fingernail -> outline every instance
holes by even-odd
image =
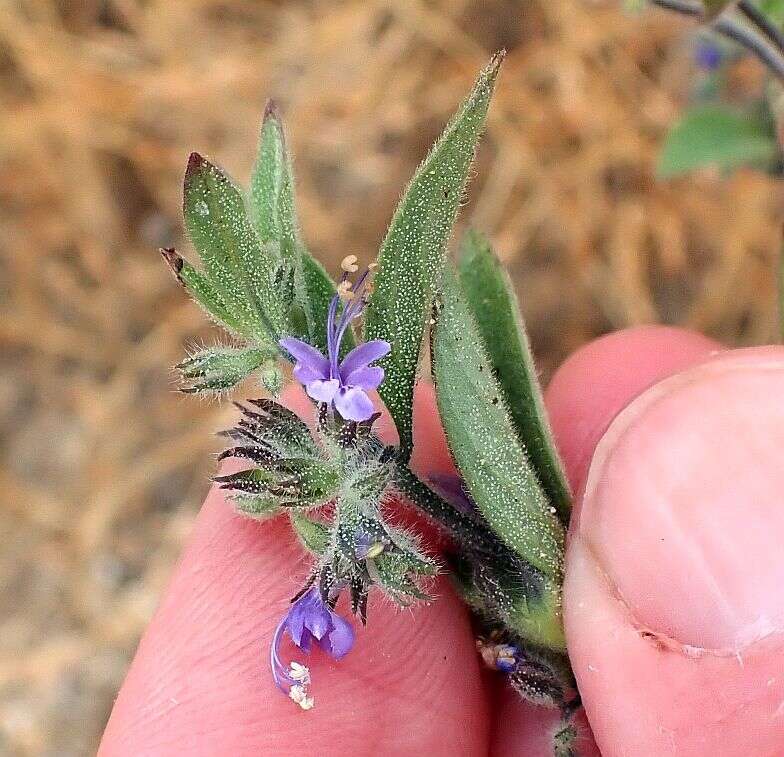
[[[576,528],[637,624],[683,645],[732,653],[784,627],[784,387],[784,347],[769,347],[731,352],[665,380],[645,392],[620,413],[599,443],[589,471],[584,502]]]

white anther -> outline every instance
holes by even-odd
[[[292,660],[288,673],[289,677],[300,684],[306,685],[310,683],[310,672],[308,667]]]
[[[309,697],[304,686],[298,684],[291,687],[289,694],[290,698],[304,710],[312,709],[314,705],[314,701],[313,697]]]
[[[341,262],[341,266],[342,270],[348,273],[354,273],[358,271],[358,267],[357,262],[358,259],[356,255],[347,255]]]

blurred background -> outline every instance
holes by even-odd
[[[300,215],[311,249],[331,266],[352,252],[367,262],[373,257],[403,185],[491,52],[504,45],[509,50],[463,218],[490,233],[513,275],[545,380],[569,352],[599,334],[633,324],[659,321],[697,328],[734,346],[769,341],[776,335],[775,277],[782,209],[774,178],[746,169],[724,180],[708,171],[666,183],[654,177],[656,157],[667,129],[678,116],[693,81],[693,23],[653,9],[631,14],[616,3],[579,0],[348,0],[344,2],[264,0],[0,0],[0,684],[0,754],[79,756],[93,751],[137,642],[154,608],[205,492],[219,442],[212,432],[228,424],[230,409],[177,394],[171,369],[188,344],[217,337],[172,279],[156,250],[161,245],[184,245],[179,208],[182,172],[190,149],[203,151],[244,182],[252,162],[259,119],[266,96],[275,96],[284,112],[296,161]],[[738,91],[759,85],[759,66],[749,59],[732,70]]]

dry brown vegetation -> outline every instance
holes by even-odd
[[[285,113],[296,158],[301,216],[312,249],[332,263],[349,253],[372,258],[404,182],[490,52],[504,45],[509,51],[464,217],[490,233],[515,278],[545,376],[572,349],[608,329],[661,320],[694,327],[735,345],[770,340],[775,333],[774,268],[781,208],[773,179],[745,171],[724,182],[711,175],[660,184],[652,176],[656,152],[689,87],[688,22],[654,11],[627,16],[614,1],[548,0],[362,0],[297,2],[238,0],[1,0],[0,5],[0,360],[0,753],[24,755],[74,755],[92,752],[139,635],[151,613],[203,495],[218,442],[211,433],[226,423],[231,411],[176,394],[170,369],[191,340],[216,338],[167,273],[155,250],[161,244],[183,245],[179,211],[180,176],[190,149],[206,152],[240,179],[247,179],[264,98],[275,95]],[[755,78],[753,63],[738,76]]]

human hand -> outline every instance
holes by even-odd
[[[719,346],[700,336],[672,329],[648,328],[619,333],[590,344],[571,358],[557,374],[546,395],[552,422],[578,502],[567,555],[565,622],[571,658],[602,755],[714,755],[760,757],[784,752],[784,678],[781,674],[784,557],[777,548],[784,534],[784,468],[778,458],[784,442],[784,348],[765,348],[711,355]],[[215,488],[209,494],[173,580],[139,648],[104,735],[100,755],[484,755],[544,757],[553,753],[547,741],[556,721],[552,715],[523,705],[498,679],[481,673],[468,614],[445,580],[439,584],[436,604],[403,612],[382,601],[370,601],[368,630],[359,630],[353,652],[337,664],[317,652],[307,662],[314,672],[315,709],[304,714],[275,689],[265,661],[271,635],[304,573],[304,556],[284,522],[255,523],[234,514]],[[429,391],[418,393],[415,465],[422,471],[448,471],[450,462]],[[733,652],[685,653],[675,640]],[[583,757],[599,754],[588,735],[579,746]],[[594,449],[600,439],[584,500],[582,493]],[[654,383],[655,387],[624,409],[636,395]],[[680,376],[656,383],[686,368]]]

